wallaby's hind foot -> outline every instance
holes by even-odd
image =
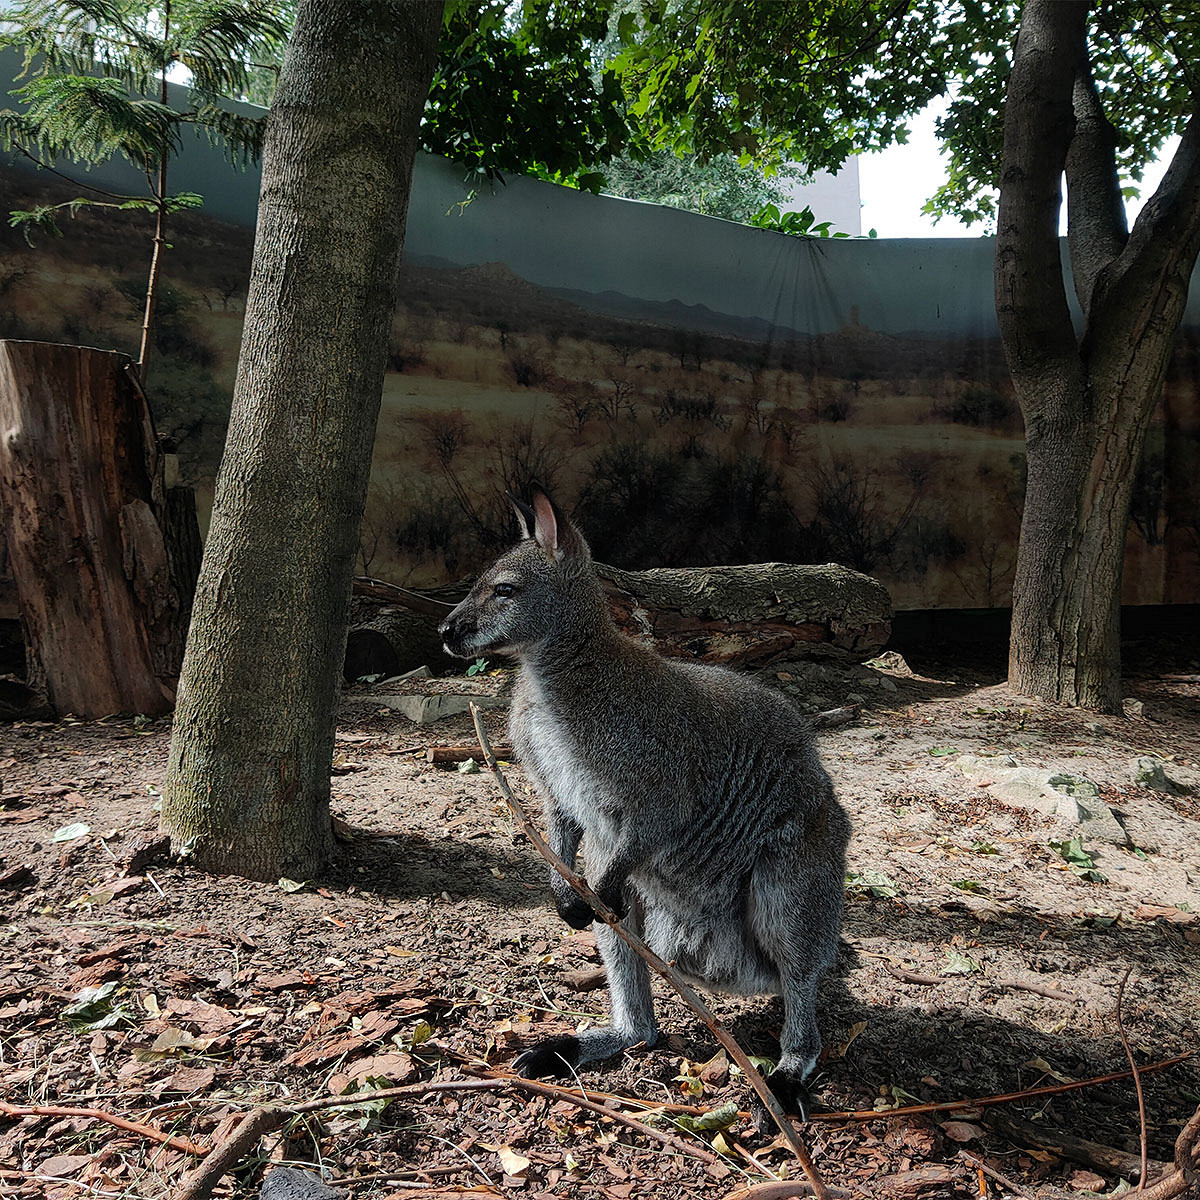
[[[575,1035],[565,1035],[547,1039],[520,1054],[512,1063],[512,1068],[517,1075],[529,1079],[571,1077],[580,1063],[580,1038]]]
[[[807,1122],[810,1110],[810,1094],[804,1079],[786,1068],[777,1068],[765,1080],[786,1114],[798,1116],[801,1122]],[[777,1126],[767,1107],[755,1092],[751,1099],[751,1115],[760,1133],[768,1137],[777,1131]]]
[[[610,1027],[601,1027],[573,1035],[565,1035],[549,1038],[525,1051],[512,1062],[512,1069],[524,1078],[571,1078],[578,1067],[612,1058],[632,1046],[642,1043],[653,1045],[657,1040],[657,1030],[652,1030],[650,1036],[645,1038],[622,1034]]]

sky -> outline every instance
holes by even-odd
[[[921,211],[923,205],[945,178],[945,167],[934,130],[938,109],[932,106],[912,122],[908,144],[858,157],[862,208],[862,230],[875,229],[879,237],[904,238],[979,237],[983,231],[982,226],[967,227],[953,218],[945,217],[936,223]],[[1156,164],[1146,171],[1141,187],[1142,197],[1149,197],[1157,185],[1178,143],[1178,139],[1172,139]],[[1131,223],[1143,201],[1139,200],[1127,205]]]

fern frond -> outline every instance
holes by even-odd
[[[28,105],[18,118],[23,136],[32,139],[46,157],[68,156],[77,161],[96,164],[120,152],[140,167],[158,162],[164,152],[171,153],[178,148],[179,113],[154,101],[131,97],[120,80],[104,77],[69,75],[42,75],[15,92]]]

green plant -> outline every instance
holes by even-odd
[[[801,211],[781,211],[776,204],[769,202],[750,218],[749,225],[799,237],[844,239],[859,236],[864,236],[872,239],[877,237],[876,230],[872,229],[865,235],[853,235],[842,231],[834,232],[831,221],[817,222],[811,207],[806,205]]]
[[[473,677],[486,671],[489,664],[485,658],[479,657],[466,670],[467,677]]]
[[[1081,836],[1076,836],[1068,840],[1052,841],[1048,843],[1069,866],[1078,877],[1086,881],[1103,882],[1107,877],[1096,869],[1094,858],[1090,852],[1083,849]]]
[[[24,53],[23,85],[11,93],[21,107],[0,111],[0,145],[25,156],[41,168],[54,171],[53,161],[60,156],[91,166],[124,156],[146,179],[146,191],[134,195],[80,183],[90,195],[10,213],[11,225],[60,235],[59,218],[89,206],[154,213],[155,224],[151,262],[144,298],[139,367],[143,380],[152,342],[168,216],[203,203],[199,194],[168,190],[168,164],[181,147],[184,128],[198,128],[242,165],[259,155],[264,128],[261,120],[232,111],[223,99],[245,94],[250,59],[269,54],[287,38],[278,3],[241,3],[233,0],[24,0],[7,11],[0,47],[15,47]],[[171,105],[167,75],[180,68],[190,76],[189,101],[183,109]]]

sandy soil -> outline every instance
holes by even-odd
[[[0,729],[0,980],[0,1072],[8,1104],[95,1107],[205,1143],[227,1132],[231,1117],[260,1101],[295,1102],[374,1084],[464,1080],[485,1063],[501,1071],[529,1041],[604,1017],[605,990],[584,990],[598,962],[590,934],[570,932],[552,912],[542,865],[513,824],[489,776],[427,767],[425,747],[471,741],[466,717],[417,728],[360,689],[343,702],[332,794],[342,836],[337,864],[299,890],[203,875],[178,862],[157,861],[122,873],[140,835],[153,833],[170,732],[168,723],[121,719]],[[916,675],[901,660],[804,685],[809,708],[864,695],[862,721],[821,735],[822,753],[855,824],[843,962],[824,990],[821,1021],[826,1050],[816,1093],[827,1111],[980,1098],[1125,1069],[1114,1011],[1118,984],[1128,969],[1123,1022],[1142,1066],[1197,1049],[1200,994],[1200,799],[1134,785],[1128,767],[1137,754],[1158,754],[1184,775],[1200,761],[1200,678],[1195,647],[1143,646],[1129,690],[1146,705],[1143,718],[1098,718],[1016,698],[985,668],[924,662]],[[318,1162],[357,1199],[472,1186],[537,1196],[724,1196],[765,1171],[796,1173],[785,1150],[735,1122],[708,1164],[568,1102],[507,1089],[439,1092],[375,1108],[340,1108],[297,1121],[262,1145],[217,1195],[252,1195],[266,1160]],[[848,1186],[909,1170],[907,1195],[981,1194],[967,1151],[1022,1182],[1108,1191],[1124,1173],[1075,1164],[995,1125],[998,1112],[1136,1153],[1139,1124],[1133,1086],[1126,1080],[1004,1106],[855,1122],[815,1119],[805,1132],[828,1180]],[[170,1196],[191,1158],[82,1115],[0,1116],[0,1192],[9,1197]],[[1045,818],[1001,803],[955,764],[963,754],[1003,756],[1091,779],[1127,825],[1129,848],[1084,841],[1100,879],[1083,878],[1049,843],[1061,836]],[[745,1106],[746,1087],[725,1069],[712,1037],[681,1003],[659,988],[666,1043],[581,1075],[586,1088],[668,1103]],[[1200,1064],[1194,1059],[1145,1077],[1150,1159],[1168,1161],[1179,1128],[1200,1102]],[[777,1051],[778,1000],[715,998],[716,1012],[754,1053]],[[108,982],[107,1026],[87,1029],[64,1018],[73,998]],[[713,1155],[713,1135],[680,1131],[661,1113],[656,1126]],[[799,673],[780,665],[769,673],[795,690]],[[487,716],[496,740],[503,740],[503,712]],[[72,824],[88,831],[63,842],[54,833]]]

